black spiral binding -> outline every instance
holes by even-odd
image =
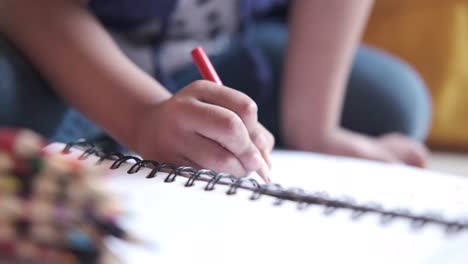
[[[263,195],[275,197],[274,205],[279,206],[283,201],[287,200],[296,202],[298,210],[304,210],[311,205],[319,205],[323,207],[325,215],[330,215],[338,209],[346,209],[351,212],[350,216],[352,220],[357,220],[365,214],[372,213],[380,215],[380,224],[387,225],[396,219],[405,219],[409,221],[410,225],[413,230],[418,230],[429,224],[438,225],[445,229],[446,233],[453,234],[468,230],[468,219],[458,220],[450,220],[437,213],[415,214],[406,209],[387,209],[377,203],[360,204],[356,202],[351,198],[338,198],[330,197],[327,193],[323,192],[309,193],[302,189],[298,188],[285,188],[278,184],[259,184],[256,180],[248,178],[238,178],[226,173],[218,173],[211,170],[204,169],[198,170],[190,167],[176,166],[172,164],[158,162],[150,160],[143,160],[134,156],[130,156],[115,152],[109,153],[103,151],[93,143],[83,140],[79,140],[67,144],[63,150],[64,154],[68,153],[72,147],[84,148],[84,152],[80,155],[79,159],[85,159],[92,155],[99,157],[98,164],[105,160],[112,160],[114,161],[110,168],[115,169],[119,168],[122,164],[130,160],[136,161],[127,172],[131,174],[138,172],[142,168],[149,168],[151,172],[145,177],[149,179],[156,177],[158,172],[164,172],[169,173],[163,181],[167,183],[174,182],[178,176],[187,179],[185,186],[190,187],[197,182],[201,181],[206,183],[204,190],[209,191],[214,190],[216,185],[228,185],[227,195],[235,195],[238,189],[250,190],[252,193],[249,199],[253,201],[258,199]]]

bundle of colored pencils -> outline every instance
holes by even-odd
[[[0,263],[112,263],[118,261],[105,246],[104,239],[109,236],[125,239],[129,239],[129,235],[117,225],[117,219],[122,213],[100,179],[100,172],[77,161],[67,160],[61,154],[54,155],[43,153],[42,149],[45,145],[45,141],[38,135],[28,130],[12,129],[0,129]]]

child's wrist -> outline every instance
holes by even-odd
[[[140,130],[145,128],[146,116],[158,105],[166,101],[173,96],[171,93],[156,81],[150,80],[149,82],[145,81],[138,82],[134,82],[131,87],[126,88],[123,90],[132,91],[130,97],[126,98],[127,102],[126,106],[117,110],[113,117],[109,116],[110,119],[114,119],[111,123],[116,126],[110,128],[110,133],[114,135],[118,141],[130,149],[134,149],[136,145],[136,135],[138,135]]]

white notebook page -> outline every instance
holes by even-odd
[[[335,197],[349,196],[360,202],[377,202],[388,208],[398,208],[403,207],[419,213],[431,212],[443,214],[450,218],[464,217],[468,219],[468,178],[461,176],[449,175],[402,165],[381,163],[356,159],[301,152],[283,151],[276,151],[273,155],[273,180],[287,187],[300,187],[306,190],[317,191],[324,191]]]
[[[111,171],[107,179],[131,214],[123,220],[125,225],[135,233],[155,243],[158,247],[148,250],[110,240],[110,245],[125,263],[265,263],[270,262],[277,263],[286,261],[295,263],[468,263],[468,232],[448,236],[437,226],[430,226],[418,231],[411,231],[407,221],[399,220],[382,228],[377,216],[370,214],[357,221],[350,220],[350,212],[343,210],[325,217],[322,207],[313,206],[299,211],[295,203],[286,201],[280,206],[273,206],[274,198],[263,196],[257,201],[249,201],[250,192],[241,190],[233,196],[226,195],[227,186],[217,186],[214,191],[208,192],[203,190],[206,183],[198,182],[192,187],[183,187],[187,179],[179,177],[172,183],[164,183],[164,173],[152,179],[144,179],[149,172],[146,168],[131,176],[125,173],[131,165],[125,164],[119,169]],[[295,156],[296,153],[277,152],[274,156],[275,180],[287,186],[302,187],[309,190],[323,189],[332,194],[356,195],[357,200],[373,200],[396,203],[390,196],[394,193],[398,204],[404,204],[416,209],[431,208],[432,199],[424,203],[415,198],[408,202],[397,199],[397,194],[407,195],[410,183],[413,188],[410,195],[417,197],[429,197],[435,186],[442,187],[446,201],[453,201],[438,208],[457,215],[467,214],[466,208],[455,212],[455,208],[461,208],[457,202],[459,193],[448,189],[466,190],[468,183],[460,178],[450,176],[447,181],[439,175],[409,169],[404,167],[392,168],[378,164],[362,163],[351,160],[339,162],[334,158],[318,155]],[[380,180],[368,179],[373,174],[379,175]],[[49,149],[60,149],[64,145],[52,145]],[[405,186],[394,192],[392,188],[401,184]],[[426,184],[422,184],[415,179],[424,177]],[[89,158],[85,162],[92,163],[97,159]],[[304,165],[310,165],[310,170],[303,170]],[[110,166],[111,162],[105,162],[101,166]],[[393,176],[396,171],[404,175]],[[434,196],[442,194],[438,191]]]

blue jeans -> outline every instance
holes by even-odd
[[[430,121],[430,100],[423,82],[416,72],[405,63],[380,51],[367,47],[360,47],[356,54],[349,80],[342,115],[342,125],[351,130],[375,136],[390,132],[400,132],[418,140],[424,140],[428,130]],[[105,135],[102,131],[85,117],[64,102],[48,85],[29,62],[9,43],[4,39],[0,39],[0,126],[26,127],[35,130],[51,140],[67,142],[79,138],[95,138]],[[269,98],[259,103],[259,120],[277,136],[277,140],[281,145],[281,132],[278,124],[281,68],[287,37],[287,28],[283,24],[275,23],[259,25],[249,39],[268,59],[274,81]],[[240,90],[253,98],[257,81],[251,73],[252,69],[240,44],[233,42],[226,52],[212,58],[215,65],[225,84]],[[200,77],[195,67],[191,66],[179,72],[173,76],[176,83],[179,88]]]

